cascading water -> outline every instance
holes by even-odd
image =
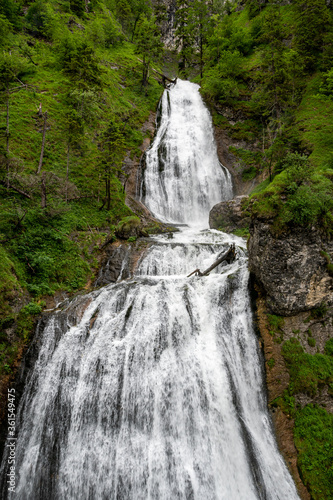
[[[199,86],[189,82],[178,80],[177,85],[163,94],[158,111],[160,122],[156,137],[151,149],[146,154],[146,168],[141,189],[141,199],[156,216],[165,222],[184,223],[203,227],[207,227],[208,213],[211,207],[218,202],[232,198],[232,185],[230,173],[220,163],[217,156],[210,114],[204,104],[199,93]]]
[[[209,116],[202,103],[196,85],[179,81],[175,87],[165,92],[161,123],[154,145],[147,156],[145,201],[154,213],[165,219],[193,224],[169,239],[165,236],[154,237],[153,244],[139,262],[132,278],[105,287],[79,299],[64,310],[52,314],[36,341],[39,345],[38,359],[27,380],[18,415],[16,492],[7,496],[16,500],[100,500],[205,500],[298,499],[295,487],[276,446],[267,410],[257,340],[253,331],[248,291],[248,277],[245,244],[241,238],[216,231],[201,231],[193,227],[207,220],[210,205],[231,194],[230,178],[219,165],[214,147]],[[231,264],[223,263],[207,277],[186,277],[193,269],[207,267],[233,242],[237,247],[237,259]],[[6,498],[7,455],[2,462],[2,496]],[[168,152],[159,161],[160,149]],[[198,133],[198,142],[191,138]],[[172,176],[176,176],[174,190]],[[159,169],[163,179],[160,184]]]

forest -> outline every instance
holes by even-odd
[[[1,0],[0,5],[0,372],[6,388],[14,378],[21,358],[31,339],[36,320],[54,294],[65,292],[70,296],[88,289],[98,270],[100,253],[104,243],[116,240],[119,228],[141,217],[125,204],[129,162],[140,162],[142,141],[153,134],[143,126],[155,111],[163,90],[162,77],[189,79],[201,85],[201,93],[212,114],[214,126],[225,131],[234,143],[229,149],[240,166],[239,175],[244,182],[253,180],[253,187],[242,208],[249,217],[270,221],[273,233],[280,236],[294,228],[316,228],[329,240],[333,234],[333,2],[324,0],[109,0],[51,0],[47,1]],[[315,396],[318,384],[327,383],[331,397],[333,389],[333,339],[326,342],[325,353],[308,354],[294,341],[285,342],[282,352],[291,377],[288,389],[275,404],[295,421],[294,435],[301,478],[314,499],[333,499],[333,416],[323,408],[312,404],[300,409],[295,403],[295,394],[303,390]],[[270,315],[271,331],[279,337],[281,318]],[[329,274],[333,277],[333,259],[323,248]],[[148,233],[160,230],[153,224],[145,228]]]

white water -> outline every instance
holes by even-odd
[[[155,216],[166,222],[183,223],[199,226],[203,228],[207,227],[207,214],[212,206],[221,201],[232,198],[232,185],[230,173],[219,163],[214,138],[211,117],[199,94],[199,86],[189,82],[178,80],[178,84],[169,91],[165,91],[161,100],[158,115],[160,119],[160,124],[153,144],[146,156],[146,168],[141,189],[141,198]]]
[[[133,278],[106,287],[78,300],[64,311],[53,314],[40,337],[39,355],[24,392],[18,417],[19,429],[17,445],[17,487],[12,499],[57,500],[241,500],[268,499],[293,500],[298,498],[293,482],[277,449],[267,411],[257,339],[253,331],[248,289],[248,276],[245,243],[242,239],[216,231],[202,231],[190,226],[170,239],[165,236],[155,237],[153,246],[140,261]],[[205,278],[185,276],[196,268],[206,269],[233,241],[236,245],[238,258],[234,263],[221,265]],[[208,216],[210,201],[201,196],[184,216],[188,222],[192,212],[193,227]],[[186,91],[186,102],[198,103],[197,86],[180,81],[169,93],[171,103],[175,92],[179,102],[186,103],[179,94]],[[164,198],[153,211],[166,218],[170,210],[169,199]],[[78,312],[88,300],[89,305],[77,320]],[[215,184],[214,171],[206,175]],[[149,206],[153,208],[153,198],[145,197]],[[168,116],[172,124],[173,107]],[[223,192],[230,193],[230,183]],[[176,114],[182,115],[177,103]],[[6,458],[1,468],[4,475]],[[5,484],[1,491],[5,499]],[[190,186],[197,184],[192,178]]]

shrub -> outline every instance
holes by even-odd
[[[311,347],[315,347],[316,343],[316,340],[312,337],[308,337],[308,345]]]
[[[37,315],[41,313],[42,311],[42,306],[34,302],[30,302],[30,303],[23,307],[22,311],[24,314]]]
[[[328,340],[325,345],[325,354],[329,356],[333,356],[333,338],[332,338]]]

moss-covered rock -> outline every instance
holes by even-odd
[[[120,221],[115,230],[115,234],[119,239],[123,239],[127,240],[128,238],[133,237],[148,236],[148,233],[143,229],[142,224],[138,216],[130,216],[126,217]]]

